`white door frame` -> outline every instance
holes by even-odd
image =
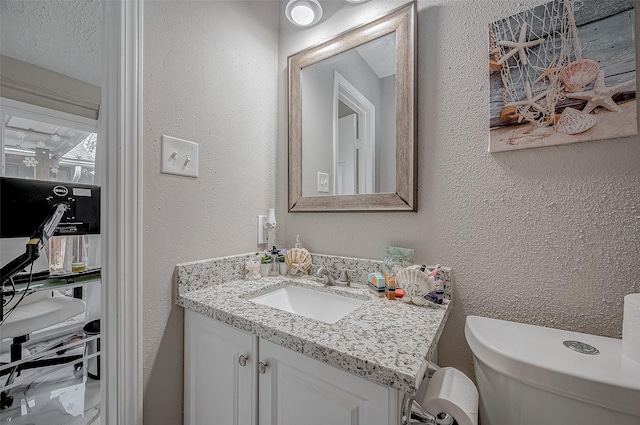
[[[356,185],[356,188],[364,186],[364,192],[357,193],[375,193],[375,106],[358,90],[336,70],[334,70],[333,94],[333,193],[336,194],[336,186],[338,167],[338,157],[337,153],[338,135],[338,115],[339,101],[343,102],[358,114],[358,139],[362,145],[360,157],[363,159],[364,164],[359,164],[359,175],[364,177],[364,184]]]
[[[101,423],[108,425],[141,425],[143,393],[142,376],[142,263],[142,68],[143,0],[103,0],[103,35],[104,39],[102,93],[99,128],[102,143],[99,144],[101,163],[99,169],[102,192],[102,310],[104,319],[101,328],[103,340]]]
[[[357,140],[356,136],[358,121],[355,113],[338,119],[338,143],[336,146],[336,164],[337,170],[335,178],[336,189],[333,195],[358,194],[358,179],[356,175],[358,170],[356,163],[358,157],[356,154]],[[351,130],[353,133],[353,146],[349,145],[350,149],[346,149],[345,145],[347,137],[351,136]],[[345,191],[345,183],[348,179],[349,190]],[[352,161],[346,161],[345,156]]]

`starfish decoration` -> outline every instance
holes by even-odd
[[[532,108],[543,114],[547,112],[546,108],[545,108],[536,102],[543,98],[548,94],[548,90],[538,94],[534,97],[532,94],[531,85],[527,82],[525,87],[526,99],[521,101],[513,102],[504,106],[524,106],[527,110]]]
[[[533,41],[526,41],[526,35],[527,23],[523,23],[518,40],[516,41],[499,41],[497,45],[508,47],[512,49],[497,62],[501,64],[505,62],[512,56],[518,53],[520,61],[523,65],[527,65],[528,61],[527,58],[526,49],[542,43],[544,41],[544,37]]]
[[[599,106],[601,106],[614,112],[620,112],[623,110],[613,101],[612,96],[627,87],[633,86],[634,80],[624,82],[612,87],[607,87],[604,80],[605,76],[604,71],[600,70],[593,89],[589,91],[573,93],[567,93],[566,96],[571,98],[587,100],[587,104],[582,111],[585,113],[589,113]]]
[[[533,66],[534,69],[540,73],[539,77],[533,82],[536,83],[545,79],[547,77],[551,83],[556,79],[555,75],[556,69],[555,63],[556,59],[555,57],[550,64],[546,68]]]

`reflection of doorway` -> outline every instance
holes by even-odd
[[[356,147],[357,137],[357,115],[353,113],[344,117],[338,118],[338,140],[337,163],[336,189],[335,194],[340,195],[354,194],[358,193],[357,189],[357,151]]]
[[[371,193],[375,193],[375,106],[339,73],[334,71],[333,121],[334,137],[333,146],[334,168],[334,184],[333,193],[341,195]],[[341,110],[350,109],[354,113],[342,118]]]

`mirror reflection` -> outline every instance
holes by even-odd
[[[288,125],[289,151],[289,212],[342,211],[416,211],[416,88],[415,81],[416,59],[415,3],[409,3],[380,18],[347,31],[325,42],[292,55],[288,59],[289,116]]]
[[[308,66],[301,70],[302,115],[302,196],[351,195],[396,192],[396,36],[394,32]]]

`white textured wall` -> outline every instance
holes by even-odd
[[[256,250],[256,216],[275,203],[275,139],[276,135],[278,3],[235,1],[230,2],[148,1],[144,7],[144,189],[143,193],[144,247],[143,321],[144,325],[144,420],[148,425],[174,425],[182,423],[183,371],[183,309],[174,305],[173,272],[176,263]],[[196,179],[160,174],[160,138],[162,133],[200,143],[200,176]]]
[[[471,355],[464,338],[464,318],[470,314],[488,316],[608,336],[618,337],[621,331],[623,295],[640,291],[640,137],[583,143],[494,154],[488,154],[488,23],[544,2],[542,1],[494,1],[422,0],[418,4],[419,200],[417,213],[308,213],[286,214],[286,155],[278,156],[278,212],[287,234],[280,233],[287,245],[294,245],[296,233],[301,235],[304,245],[313,252],[381,259],[386,244],[415,248],[417,262],[438,263],[452,267],[455,284],[455,305],[440,344],[440,363],[472,372]],[[329,11],[318,26],[304,30],[296,29],[281,17],[279,129],[286,129],[286,56],[400,5],[403,1],[373,0],[359,5],[329,3]],[[281,130],[278,139],[278,152],[286,153],[286,131]]]
[[[102,0],[1,0],[0,5],[0,52],[4,55],[87,82],[100,87],[102,68]]]

